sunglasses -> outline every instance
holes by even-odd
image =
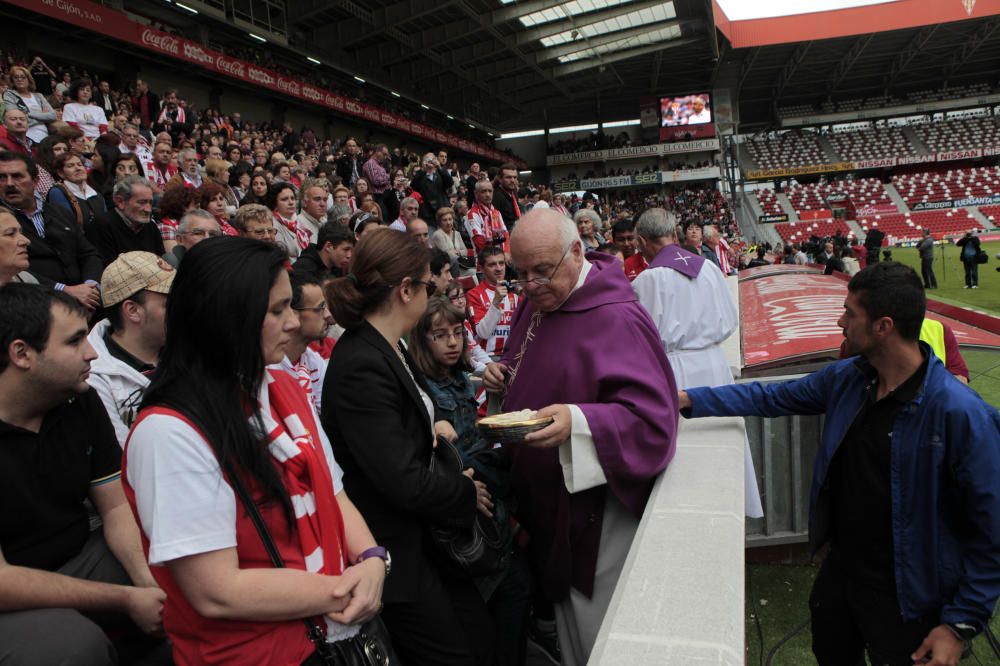
[[[412,280],[410,284],[419,285],[424,285],[427,295],[428,299],[434,294],[437,288],[436,284],[430,281],[416,280]]]

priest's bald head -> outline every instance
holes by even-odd
[[[551,311],[559,308],[568,297],[576,285],[584,263],[584,253],[576,226],[572,221],[554,208],[534,209],[519,219],[511,237],[511,253],[520,283],[524,288],[526,297],[541,311]]]

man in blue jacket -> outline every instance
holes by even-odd
[[[814,464],[809,535],[812,554],[829,543],[830,549],[817,576],[810,600],[814,652],[821,666],[862,664],[865,649],[873,665],[956,664],[972,638],[986,627],[1000,593],[1000,414],[969,388],[956,380],[918,337],[927,304],[919,276],[908,266],[889,261],[872,265],[851,278],[840,321],[851,357],[798,380],[765,386],[755,383],[680,391],[681,413],[689,417],[747,415],[774,417],[795,414],[826,414],[821,444]]]

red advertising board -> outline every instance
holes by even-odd
[[[821,269],[796,266],[768,266],[741,272],[740,281],[742,346],[744,367],[756,369],[780,366],[813,359],[836,358],[843,339],[843,333],[837,322],[843,312],[843,304],[847,294],[847,282],[840,277],[823,275]],[[1000,348],[1000,336],[982,327],[984,323],[971,316],[976,314],[959,307],[947,310],[937,307],[932,310],[932,317],[950,325],[960,345]]]
[[[240,81],[269,89],[273,91],[438,143],[451,146],[501,162],[511,160],[510,156],[494,149],[435,129],[347,97],[329,92],[296,79],[278,74],[271,70],[219,53],[183,38],[168,34],[134,21],[118,11],[98,5],[88,0],[3,0],[10,4],[141,47],[152,52],[172,57]],[[526,165],[523,161],[515,159],[520,167]]]

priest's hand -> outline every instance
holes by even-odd
[[[509,368],[504,363],[489,363],[484,372],[482,378],[485,386],[488,391],[497,392],[503,392],[506,388],[506,379]]]
[[[557,404],[548,406],[537,411],[537,418],[553,416],[554,422],[541,430],[525,435],[524,443],[534,447],[543,448],[550,448],[557,447],[565,443],[570,437],[572,429],[572,416],[568,405],[562,404]]]
[[[678,402],[680,410],[689,409],[692,407],[692,402],[687,392],[683,390],[678,390]]]

